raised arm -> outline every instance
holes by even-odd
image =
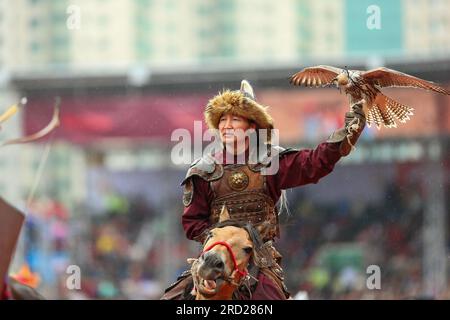
[[[310,183],[316,183],[323,177],[327,175],[333,170],[335,165],[340,158],[349,154],[354,147],[365,126],[365,116],[362,110],[362,102],[353,105],[351,110],[345,114],[345,125],[331,134],[327,141],[318,145],[315,149],[306,149],[298,151],[291,151],[280,155],[280,169],[277,176],[279,186],[282,190]]]
[[[287,189],[311,183],[316,183],[323,177],[330,173],[341,156],[339,152],[339,143],[331,143],[323,142],[315,149],[305,149],[298,151],[292,151],[285,154],[281,155],[280,159],[279,170],[277,176],[278,183],[280,189]]]

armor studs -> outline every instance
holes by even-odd
[[[247,187],[249,183],[249,178],[247,174],[245,172],[241,171],[237,171],[235,172],[229,176],[228,181],[230,188],[236,191],[241,191],[247,188]]]

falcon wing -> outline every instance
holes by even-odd
[[[410,87],[417,88],[434,91],[443,94],[450,95],[450,91],[441,87],[436,84],[432,82],[428,81],[394,70],[386,68],[378,68],[376,69],[370,70],[362,73],[361,75],[367,82],[371,83],[380,87]]]
[[[332,84],[334,79],[344,70],[338,68],[322,65],[313,67],[309,67],[302,70],[290,77],[290,83],[299,86],[303,85],[307,87],[315,87],[326,86]]]

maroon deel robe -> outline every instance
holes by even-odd
[[[273,175],[268,175],[266,180],[267,186],[267,191],[274,202],[277,203],[281,195],[282,190],[317,182],[323,177],[332,172],[336,163],[341,157],[338,149],[340,143],[327,143],[325,142],[318,145],[316,149],[306,149],[282,155],[279,160],[279,169],[277,173]],[[199,235],[210,226],[209,216],[210,214],[210,205],[214,199],[214,195],[208,182],[197,176],[193,177],[194,192],[192,201],[190,205],[184,208],[184,212],[182,216],[182,224],[187,237],[192,240]],[[257,300],[272,299],[277,299],[278,295],[277,291],[269,278],[260,273],[258,286],[253,294],[253,299]],[[278,297],[280,299],[284,299],[284,297]]]

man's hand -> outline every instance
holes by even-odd
[[[363,110],[363,106],[365,102],[365,100],[361,100],[353,105],[352,104],[351,111],[350,111],[345,114],[345,128],[349,131],[354,132],[358,131],[362,132],[362,131],[365,126],[366,118],[365,120],[365,115]]]
[[[351,110],[345,114],[345,127],[337,130],[330,136],[327,142],[341,142],[339,149],[341,156],[347,156],[351,152],[355,145],[365,126],[366,121],[364,111],[363,112],[364,99],[351,106]]]

